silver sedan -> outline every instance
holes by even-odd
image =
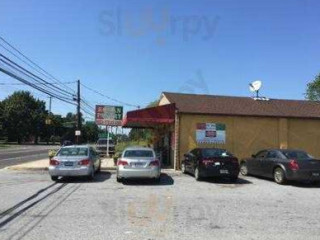
[[[90,179],[94,179],[95,172],[100,171],[101,163],[99,156],[93,148],[89,146],[77,145],[69,146],[60,148],[56,155],[50,160],[49,171],[50,176],[53,181],[57,181],[60,176],[64,177],[65,176],[86,176]]]
[[[160,181],[160,177],[161,169],[160,163],[158,159],[156,159],[156,155],[153,149],[149,148],[141,147],[132,147],[124,149],[122,156],[118,159],[117,164],[117,181],[120,182],[124,179],[131,178],[148,178],[153,179],[158,182]]]

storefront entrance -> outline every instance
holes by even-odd
[[[175,105],[173,104],[167,104],[169,105],[160,106],[138,110],[128,112],[125,118],[124,118],[122,126],[129,128],[144,128],[151,129],[154,137],[152,144],[152,146],[156,152],[160,161],[161,161],[163,167],[173,167],[173,152],[174,148],[173,146],[172,137],[174,133]]]

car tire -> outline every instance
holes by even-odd
[[[118,183],[121,183],[122,182],[122,178],[119,178],[117,175],[116,179]]]
[[[92,167],[92,168],[90,172],[90,175],[88,175],[88,179],[90,180],[94,180],[95,174],[95,170],[93,166]]]
[[[194,176],[197,181],[200,181],[201,179],[198,167],[197,167],[194,172]]]
[[[278,184],[282,185],[286,183],[286,177],[284,172],[282,168],[278,167],[274,170],[274,172],[273,177],[274,175],[274,181]]]
[[[240,171],[241,175],[246,176],[248,176],[249,175],[248,170],[247,164],[244,162],[242,163],[241,163],[240,167]]]
[[[185,164],[183,162],[181,165],[181,171],[184,175],[186,173]]]
[[[58,176],[51,176],[51,180],[54,181],[58,181]]]

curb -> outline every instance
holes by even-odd
[[[27,167],[19,167],[9,166],[4,168],[6,170],[23,171],[48,171],[48,167],[31,167],[33,168]],[[106,170],[115,171],[116,169],[116,167],[101,167],[101,170]]]

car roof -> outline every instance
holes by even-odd
[[[272,148],[270,149],[263,149],[258,151],[258,152],[263,151],[303,151],[305,150],[297,149],[282,149]]]
[[[153,151],[155,150],[149,147],[137,146],[131,146],[126,148],[125,147],[124,151],[131,150],[149,150]]]
[[[67,146],[63,146],[62,148],[73,148],[78,147],[89,148],[92,146],[86,145],[71,145]]]
[[[204,147],[198,148],[200,147],[196,148],[195,148],[191,150],[197,149],[201,150],[210,149],[221,150],[225,151],[227,150],[223,148],[209,147],[208,148]]]

